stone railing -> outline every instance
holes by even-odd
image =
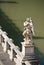
[[[17,64],[22,65],[22,61],[23,57],[22,51],[21,53],[19,49],[20,49],[18,46],[14,45],[13,40],[7,36],[7,33],[0,28],[0,43],[2,46],[4,52],[9,54],[9,57],[11,61],[12,61],[12,60],[16,62],[16,65],[19,65]],[[25,64],[27,65],[27,61]],[[28,64],[29,64],[29,63],[28,62]]]

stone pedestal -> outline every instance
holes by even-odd
[[[22,53],[27,56],[27,55],[30,56],[28,55],[34,54],[34,45],[28,44],[29,43],[25,44],[25,42],[22,42]]]
[[[22,45],[22,54],[26,57],[28,57],[24,60],[29,59],[30,59],[31,56],[34,55],[34,45],[30,44],[27,42],[23,42],[21,43]],[[31,44],[31,41],[30,42]]]
[[[31,41],[29,42],[25,41],[27,42],[23,42],[21,43],[22,45],[22,54],[24,55],[23,58],[22,63],[26,62],[24,61],[28,61],[32,64],[30,65],[35,65],[33,64],[38,65],[38,58],[37,58],[35,53],[34,50],[34,45],[29,43],[31,43]]]

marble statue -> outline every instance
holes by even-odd
[[[34,30],[32,21],[31,16],[29,19],[28,17],[24,23],[24,29],[23,36],[25,37],[24,40],[27,40],[25,41],[30,40],[32,41],[32,35],[34,35]]]

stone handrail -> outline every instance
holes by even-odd
[[[8,53],[11,61],[13,60],[17,63],[15,64],[19,63],[19,65],[22,65],[22,60],[23,56],[22,51],[21,53],[19,49],[20,49],[18,46],[14,45],[13,40],[7,36],[7,33],[0,28],[0,44],[2,45],[3,49],[4,52]],[[25,64],[27,65],[27,61]],[[29,62],[28,64],[30,65]]]

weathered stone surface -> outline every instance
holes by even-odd
[[[0,58],[1,64],[0,65],[15,65],[15,62],[10,60],[8,54],[3,52],[2,47],[0,44]]]

